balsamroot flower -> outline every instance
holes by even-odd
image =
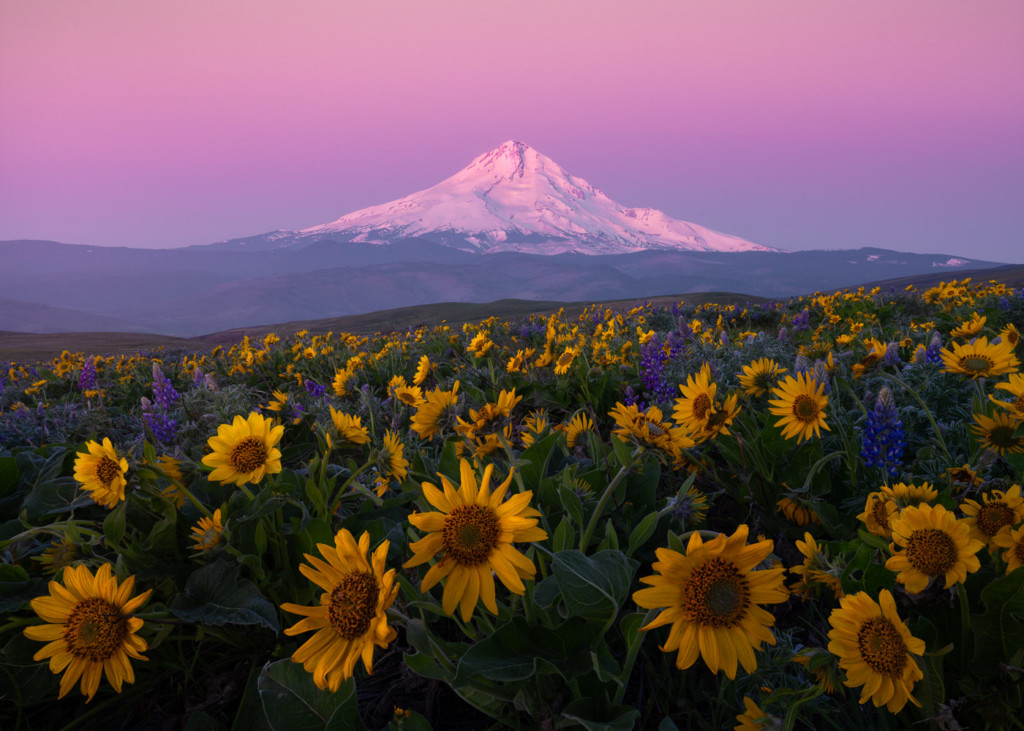
[[[904,509],[892,524],[892,542],[904,550],[894,550],[894,555],[886,561],[885,568],[897,572],[896,581],[904,585],[908,593],[918,593],[924,590],[933,578],[943,578],[945,589],[965,580],[968,573],[977,571],[981,566],[976,554],[986,544],[970,537],[971,530],[966,521],[957,520],[954,514],[942,506],[925,504],[918,507],[911,506]]]
[[[442,552],[441,558],[426,572],[420,590],[427,591],[442,579],[446,578],[442,602],[443,610],[450,615],[459,607],[463,621],[469,622],[479,599],[492,614],[497,614],[494,578],[495,574],[509,590],[520,595],[525,593],[524,579],[533,579],[536,569],[533,562],[515,549],[512,543],[539,541],[547,538],[547,533],[536,525],[541,513],[528,506],[533,492],[520,492],[505,500],[512,478],[512,472],[492,493],[489,487],[494,465],[487,465],[478,485],[471,463],[463,458],[460,462],[461,484],[458,489],[442,474],[443,491],[429,483],[422,483],[424,497],[437,511],[411,514],[408,521],[428,535],[409,546],[415,555],[402,566],[406,568],[421,565]]]
[[[863,687],[860,704],[870,699],[876,707],[886,706],[891,713],[898,713],[909,701],[917,706],[921,705],[911,694],[914,684],[924,676],[913,655],[921,656],[925,650],[925,641],[912,636],[908,628],[898,615],[891,592],[882,589],[877,603],[865,592],[841,598],[839,608],[833,609],[830,616],[829,651],[838,657],[840,666],[846,671],[847,678],[844,684],[848,687]]]
[[[824,386],[806,373],[800,373],[797,378],[788,375],[779,386],[772,389],[772,395],[777,398],[769,401],[771,414],[782,417],[774,425],[783,428],[783,436],[788,439],[796,437],[799,443],[813,435],[820,436],[820,428],[830,430],[825,421],[825,409],[829,399],[824,393]]]
[[[264,418],[261,414],[252,411],[246,419],[239,415],[235,416],[232,424],[220,425],[216,436],[209,438],[208,445],[213,451],[202,459],[202,463],[214,469],[209,476],[210,480],[225,483],[233,482],[240,487],[247,483],[258,483],[267,475],[281,472],[281,453],[275,446],[283,436],[284,426],[275,424],[273,420]]]
[[[55,674],[64,673],[60,683],[59,698],[63,698],[80,679],[80,691],[91,701],[98,689],[103,674],[119,694],[124,682],[133,683],[135,679],[130,659],[147,660],[141,653],[147,649],[147,642],[136,634],[143,626],[143,620],[131,615],[145,603],[152,590],[147,591],[133,598],[134,576],[129,576],[121,585],[112,574],[112,565],[106,562],[93,574],[87,566],[66,566],[63,576],[63,584],[53,581],[49,582],[49,594],[33,599],[30,606],[46,624],[26,627],[23,634],[30,639],[49,643],[33,655],[34,660],[49,659],[49,669]]]
[[[774,617],[758,605],[785,602],[790,595],[785,587],[782,568],[752,570],[772,552],[773,542],[765,539],[747,547],[748,526],[742,524],[730,537],[720,534],[705,544],[697,531],[692,532],[685,554],[665,548],[656,549],[657,560],[652,566],[657,574],[641,578],[640,582],[652,585],[633,593],[633,600],[646,609],[665,608],[654,620],[640,629],[647,630],[670,624],[671,630],[662,650],[668,652],[677,651],[676,667],[682,670],[690,668],[701,655],[711,672],[723,671],[734,680],[738,662],[748,674],[756,669],[755,650],[759,650],[763,641],[775,645],[775,637],[768,628],[774,625]]]
[[[74,478],[97,504],[112,509],[125,498],[126,478],[128,463],[124,458],[119,456],[109,438],[104,438],[102,445],[94,441],[86,442],[87,452],[79,452],[74,464]]]
[[[306,671],[311,673],[318,688],[336,693],[343,681],[352,677],[357,662],[361,659],[368,673],[372,674],[373,646],[386,647],[398,636],[396,630],[388,625],[386,611],[392,604],[399,590],[395,582],[395,569],[385,570],[385,562],[390,543],[385,539],[367,559],[371,537],[365,531],[357,542],[346,528],[336,533],[334,545],[316,544],[324,560],[305,553],[309,565],[300,564],[299,571],[323,590],[318,606],[310,607],[289,603],[282,604],[281,609],[305,618],[283,631],[289,636],[316,631],[291,657],[294,662],[303,664]]]

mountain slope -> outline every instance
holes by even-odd
[[[624,207],[583,179],[573,175],[525,143],[509,141],[473,160],[467,167],[434,186],[399,199],[346,214],[335,221],[295,232],[278,231],[212,245],[221,248],[237,247],[252,251],[301,246],[329,238],[338,241],[386,244],[401,238],[417,237],[448,246],[479,253],[517,252],[547,255],[571,252],[595,255],[632,253],[647,250],[740,252],[776,250],[672,217],[656,209]]]

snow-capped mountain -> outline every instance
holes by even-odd
[[[776,250],[671,217],[656,209],[627,207],[617,203],[588,182],[565,171],[561,166],[523,142],[509,141],[475,159],[463,170],[430,188],[384,204],[352,212],[330,223],[295,232],[296,243],[338,237],[357,242],[386,243],[402,238],[418,237],[478,253],[515,252],[546,254],[573,252],[588,254],[620,254],[652,249],[731,252]]]

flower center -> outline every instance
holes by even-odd
[[[907,661],[907,648],[900,633],[889,619],[877,616],[868,619],[860,627],[857,638],[859,651],[866,664],[876,673],[893,677],[899,677]]]
[[[960,366],[965,370],[974,373],[987,373],[995,364],[991,359],[982,355],[963,356],[960,360]]]
[[[684,587],[682,605],[695,623],[717,627],[731,627],[737,625],[745,616],[750,603],[749,579],[731,562],[721,558],[711,558],[693,569]]]
[[[709,398],[706,394],[702,393],[694,398],[692,408],[694,416],[697,420],[704,420],[711,408],[711,402]]]
[[[806,423],[814,422],[818,419],[819,408],[816,400],[806,395],[802,394],[797,396],[793,403],[792,410],[793,415],[798,419]]]
[[[95,662],[104,662],[117,652],[128,633],[128,618],[120,613],[117,607],[102,599],[94,597],[78,602],[68,616],[62,636],[68,647],[68,651],[77,658]]]
[[[1013,551],[1013,555],[1017,558],[1018,561],[1024,564],[1024,541],[1018,541],[1014,547]]]
[[[500,529],[498,518],[491,508],[474,504],[455,508],[445,519],[442,531],[442,539],[447,555],[451,556],[459,565],[472,567],[481,565],[487,561],[498,544]]]
[[[951,537],[943,530],[932,528],[927,528],[914,531],[909,538],[907,548],[907,557],[912,566],[923,574],[932,577],[943,575],[955,564],[958,556],[956,545]]]
[[[96,477],[104,486],[109,487],[112,482],[120,473],[120,469],[119,465],[108,457],[104,456],[98,462],[96,466]]]
[[[872,515],[880,527],[888,533],[892,530],[888,521],[888,516],[887,501],[882,499],[875,499],[872,506]]]
[[[998,425],[990,430],[988,436],[988,441],[997,448],[1008,450],[1014,450],[1020,446],[1022,440],[1014,436],[1015,426]]]
[[[1024,394],[1019,395],[1014,403],[1014,409],[1017,413],[1024,414]]]
[[[417,399],[415,394],[411,392],[407,391],[396,391],[396,395],[399,400],[406,405],[410,405],[411,406],[417,404]]]
[[[262,439],[252,436],[247,436],[238,441],[232,449],[229,458],[230,463],[239,473],[247,473],[252,472],[265,465],[268,454],[266,444]]]
[[[362,636],[368,631],[375,614],[379,596],[379,586],[373,574],[368,572],[352,572],[345,576],[333,589],[328,602],[327,613],[328,622],[343,639],[352,640]]]
[[[1005,502],[999,501],[992,501],[985,504],[978,514],[976,523],[979,529],[988,536],[994,536],[1003,526],[1013,524],[1015,515],[1014,512]]]

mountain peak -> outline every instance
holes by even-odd
[[[422,237],[459,248],[487,253],[511,251],[545,254],[572,252],[591,254],[627,253],[648,249],[722,251],[766,250],[770,248],[670,217],[656,209],[624,207],[584,180],[571,174],[523,141],[510,140],[475,158],[465,168],[432,187],[390,202],[346,214],[332,223],[299,231],[300,236],[326,237],[341,234],[356,242],[385,243],[399,238]]]

